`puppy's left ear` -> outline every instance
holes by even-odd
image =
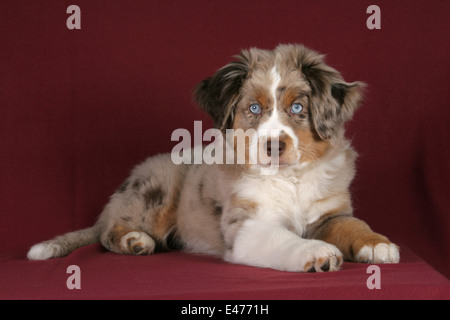
[[[345,122],[351,119],[355,110],[358,108],[362,99],[362,92],[366,86],[363,82],[356,81],[352,83],[342,82],[331,83],[331,96],[338,102],[342,119],[341,120]]]
[[[319,137],[323,140],[328,140],[336,133],[338,129],[342,128],[345,122],[351,119],[355,111],[359,106],[362,99],[362,92],[366,85],[359,81],[351,83],[348,83],[343,80],[338,78],[330,77],[332,81],[328,83],[325,82],[324,90],[320,93],[316,92],[316,96],[312,98],[313,105],[312,110],[313,121],[315,129]]]
[[[219,69],[213,76],[206,79],[197,85],[194,92],[194,96],[198,104],[202,108],[213,118],[215,128],[222,130],[232,127],[235,106],[240,98],[240,91],[242,84],[249,72],[249,55],[247,51],[243,51],[238,57],[239,61],[232,62]]]

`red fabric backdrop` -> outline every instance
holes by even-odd
[[[364,103],[348,127],[348,134],[359,153],[358,174],[353,186],[355,215],[367,221],[373,228],[412,250],[449,277],[450,168],[449,129],[450,113],[449,102],[450,44],[448,40],[450,5],[448,0],[420,1],[243,1],[25,1],[7,0],[0,3],[0,251],[2,258],[23,257],[31,244],[93,223],[110,195],[127,176],[132,167],[152,154],[169,151],[176,144],[169,139],[175,128],[193,129],[193,120],[204,120],[204,130],[212,123],[192,102],[191,93],[194,85],[225,64],[244,47],[274,48],[279,43],[301,43],[328,55],[327,62],[342,72],[347,81],[366,81],[368,89]],[[368,30],[366,8],[375,2],[381,9],[381,30]],[[76,3],[81,9],[81,30],[68,30],[66,7]]]

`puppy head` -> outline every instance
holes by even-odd
[[[250,160],[251,147],[264,148],[264,152],[259,152],[258,162],[269,163],[275,159],[277,164],[286,165],[315,160],[325,154],[334,138],[343,136],[344,123],[350,119],[357,108],[361,99],[361,90],[365,85],[360,82],[346,83],[337,70],[326,65],[321,55],[300,45],[281,45],[272,51],[256,49],[245,50],[232,62],[220,69],[211,77],[200,83],[195,90],[195,97],[201,107],[210,114],[214,121],[215,127],[225,132],[226,129],[234,129],[237,136],[243,132],[249,139],[240,141],[245,144],[245,160]]]

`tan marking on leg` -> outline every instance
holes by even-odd
[[[168,233],[175,227],[177,219],[176,214],[176,208],[171,207],[165,208],[159,212],[154,222],[152,235],[159,240],[163,240]]]
[[[176,227],[177,219],[176,210],[177,212],[182,185],[182,180],[179,176],[178,179],[175,183],[173,189],[170,193],[170,197],[164,205],[164,206],[156,215],[153,222],[152,231],[152,236],[156,239],[164,242],[168,234]]]
[[[348,216],[335,216],[331,215],[326,217],[322,224],[311,234],[315,239],[319,239],[337,246],[344,256],[344,260],[354,261],[360,249],[365,246],[375,246],[376,244],[383,243],[389,244],[391,243],[388,238],[380,234],[373,232],[369,226],[364,222],[356,218]]]

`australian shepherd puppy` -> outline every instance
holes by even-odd
[[[233,139],[233,150],[237,152],[234,163],[175,164],[170,154],[157,155],[148,159],[133,170],[131,175],[112,196],[95,225],[89,228],[69,233],[35,245],[28,252],[28,259],[39,260],[64,256],[79,247],[99,241],[107,249],[117,253],[137,255],[148,255],[162,249],[180,248],[192,252],[217,255],[229,262],[296,272],[337,271],[344,260],[357,262],[380,263],[399,263],[399,248],[384,236],[374,232],[366,223],[352,216],[352,207],[349,186],[355,174],[355,152],[344,135],[344,124],[351,118],[361,99],[361,91],[364,85],[360,82],[346,83],[338,72],[324,63],[323,56],[300,45],[281,45],[272,51],[257,49],[244,50],[236,59],[199,84],[195,90],[195,97],[199,105],[213,118],[216,128],[226,136],[227,145]]]

